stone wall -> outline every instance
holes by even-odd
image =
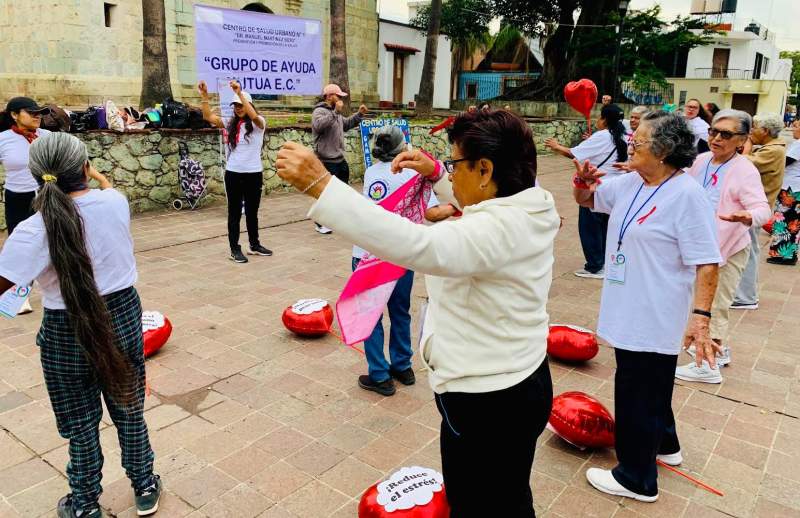
[[[222,181],[224,169],[220,135],[216,130],[163,130],[126,133],[96,131],[76,135],[86,143],[89,155],[96,169],[110,177],[115,187],[127,195],[133,212],[167,209],[180,194],[178,180],[179,142],[186,141],[190,156],[203,164],[208,184],[208,196],[201,202],[205,204],[224,199],[224,186]],[[278,150],[286,141],[296,141],[311,145],[311,131],[307,124],[294,127],[269,128],[262,153],[265,170],[265,192],[290,188],[275,173],[274,165]],[[545,154],[544,138],[555,137],[564,144],[573,145],[578,142],[585,127],[585,122],[570,120],[531,122],[535,142],[540,153]],[[449,157],[449,145],[444,132],[429,136],[430,125],[411,125],[412,145],[422,147],[439,157]],[[364,166],[359,132],[351,131],[346,134],[346,157],[351,167],[351,182],[358,182],[363,178]],[[0,228],[5,228],[3,205],[0,201]],[[0,166],[0,187],[5,183],[5,173]]]
[[[494,107],[499,108],[507,106],[515,113],[526,117],[549,118],[573,118],[578,119],[583,117],[566,102],[524,101],[515,101],[489,100],[488,102]],[[465,110],[470,106],[482,103],[474,100],[460,100],[452,102],[451,107],[454,110]],[[626,117],[630,115],[630,110],[637,105],[625,103],[617,103],[624,110]],[[592,111],[592,118],[595,119],[599,118],[602,105],[597,102]],[[651,109],[660,109],[661,105],[657,106],[647,106]]]

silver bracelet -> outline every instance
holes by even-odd
[[[326,171],[327,172],[316,179],[304,189],[300,192],[304,194],[312,188],[322,180],[327,177],[330,173]]]

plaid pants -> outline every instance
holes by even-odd
[[[70,460],[67,466],[67,474],[76,510],[94,508],[102,491],[101,485],[103,458],[100,442],[99,425],[103,412],[100,398],[102,393],[111,418],[116,427],[121,451],[122,465],[135,490],[146,489],[153,481],[153,455],[143,414],[145,390],[145,376],[141,316],[142,310],[138,294],[133,287],[105,296],[119,346],[129,358],[138,379],[133,405],[128,408],[120,408],[104,393],[76,338],[66,311],[45,309],[41,327],[37,337],[46,386],[60,435],[69,441]]]

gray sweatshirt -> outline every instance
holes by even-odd
[[[312,133],[314,149],[318,157],[325,162],[344,162],[344,132],[357,127],[360,123],[363,117],[358,111],[348,119],[338,113],[325,102],[320,102],[315,107],[312,114]]]

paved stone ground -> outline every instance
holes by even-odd
[[[299,297],[335,298],[349,274],[350,247],[337,236],[319,236],[304,218],[311,201],[298,195],[278,194],[263,199],[263,242],[276,252],[273,258],[253,258],[246,266],[228,262],[223,207],[212,207],[195,212],[148,214],[133,220],[140,276],[138,286],[146,307],[164,312],[176,326],[171,341],[147,365],[152,394],[147,400],[147,420],[166,491],[160,516],[354,518],[361,491],[396,468],[411,464],[440,468],[438,444],[439,419],[424,372],[418,372],[418,384],[385,399],[356,387],[356,376],[365,372],[365,359],[333,338],[300,341],[283,330],[280,312]],[[673,403],[684,448],[685,469],[726,493],[717,497],[664,470],[660,474],[660,500],[653,505],[600,495],[588,486],[583,475],[589,465],[612,466],[613,450],[579,452],[546,431],[539,440],[532,481],[537,513],[554,517],[714,516],[759,517],[800,517],[800,351],[794,330],[799,323],[800,279],[797,269],[761,264],[761,310],[733,313],[733,364],[724,370],[723,385],[677,384]],[[0,516],[53,516],[56,500],[68,491],[64,473],[67,456],[65,441],[58,436],[45,392],[34,338],[41,310],[0,326]],[[553,321],[595,327],[601,283],[576,278],[570,273],[583,263],[576,233],[576,206],[569,200],[566,159],[541,158],[541,184],[554,191],[566,221],[557,241],[555,275],[549,306]],[[580,389],[598,397],[612,409],[614,362],[611,350],[604,346],[594,360],[580,367],[551,363],[556,393]],[[115,431],[106,418],[102,432],[105,458],[103,506],[118,517],[133,517],[131,489],[122,469]],[[414,293],[414,316],[425,288],[418,278]],[[33,307],[42,308],[36,294]]]

